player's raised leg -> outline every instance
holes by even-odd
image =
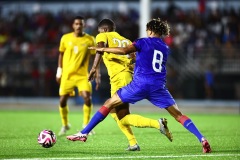
[[[125,116],[120,120],[123,125],[128,125],[141,128],[154,128],[158,129],[162,134],[164,134],[171,142],[173,139],[172,135],[167,126],[167,120],[165,118],[161,118],[158,120],[156,120],[149,118],[144,117],[139,115],[133,114],[129,114]]]

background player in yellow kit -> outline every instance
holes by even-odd
[[[66,131],[70,129],[70,125],[68,119],[68,115],[69,109],[67,103],[68,97],[74,92],[74,88],[77,87],[79,92],[79,95],[83,97],[84,102],[83,109],[83,127],[87,125],[89,121],[91,112],[93,107],[92,102],[91,96],[92,92],[92,88],[91,84],[88,80],[88,68],[91,55],[96,53],[87,49],[90,46],[94,46],[95,42],[94,37],[88,34],[83,32],[84,26],[84,18],[80,16],[76,16],[73,20],[72,26],[74,31],[63,35],[60,42],[59,53],[60,51],[58,62],[58,67],[56,77],[57,82],[60,83],[59,93],[60,97],[60,103],[59,108],[60,114],[62,121],[62,127],[58,135],[65,135]],[[100,82],[99,75],[97,71],[96,78],[96,90]]]

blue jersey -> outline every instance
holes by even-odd
[[[169,47],[159,38],[142,38],[132,42],[135,47],[137,51],[136,56],[136,61],[134,74],[135,78],[142,78],[142,80],[147,79],[145,80],[151,79],[152,81],[159,80],[163,83],[167,82],[166,81],[166,65],[167,59],[169,52]]]
[[[136,56],[136,61],[133,79],[131,83],[124,87],[118,90],[117,93],[122,101],[122,102],[127,103],[134,103],[143,99],[148,99],[152,103],[157,106],[161,108],[166,108],[176,103],[175,101],[165,86],[166,82],[166,65],[167,59],[169,52],[169,47],[159,38],[153,37],[155,38],[143,38],[135,40],[133,43],[137,51]]]

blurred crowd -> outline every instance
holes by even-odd
[[[129,9],[128,12],[110,11],[96,10],[95,12],[85,11],[76,12],[69,10],[60,10],[57,14],[48,11],[42,12],[29,13],[21,11],[17,12],[11,11],[6,16],[0,15],[0,86],[1,90],[0,95],[11,96],[17,95],[22,96],[58,96],[58,87],[55,81],[55,74],[57,65],[59,41],[63,34],[71,31],[72,18],[77,15],[81,15],[85,17],[86,23],[86,32],[95,36],[97,33],[97,24],[103,18],[110,18],[114,20],[116,24],[118,32],[131,40],[138,38],[139,34],[139,12],[133,9]],[[182,71],[188,62],[188,60],[198,60],[200,66],[195,65],[199,71],[204,72],[207,66],[211,65],[215,66],[215,72],[223,72],[226,60],[232,64],[236,60],[240,61],[240,9],[226,8],[221,8],[210,9],[200,5],[199,8],[185,9],[181,8],[174,3],[170,3],[168,7],[164,10],[157,8],[151,11],[152,18],[159,17],[169,22],[171,29],[171,35],[163,40],[172,48],[172,52],[169,63],[169,87],[172,92],[177,89],[176,83],[179,79],[178,75],[183,72],[181,75],[188,74]],[[184,70],[194,69],[195,68],[191,66]],[[236,70],[239,73],[238,65]],[[200,58],[204,55],[205,59]]]

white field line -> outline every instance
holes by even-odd
[[[182,158],[199,157],[236,157],[234,158],[240,157],[240,154],[206,154],[202,155],[181,155],[177,156],[173,155],[159,156],[126,156],[110,157],[112,156],[104,157],[106,156],[100,157],[89,157],[71,158],[63,158],[65,157],[59,158],[34,158],[16,159],[5,159],[8,160],[82,160],[105,159],[145,159],[152,158],[150,159],[159,158]]]

